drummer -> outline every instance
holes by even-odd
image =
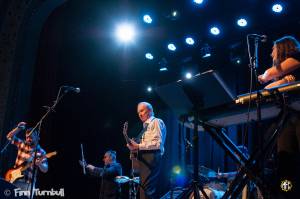
[[[119,184],[115,181],[115,177],[123,175],[122,174],[122,168],[121,164],[117,162],[116,153],[116,151],[110,150],[108,150],[104,155],[103,160],[104,164],[103,168],[94,166],[85,162],[79,161],[81,165],[81,166],[85,166],[88,172],[89,173],[94,176],[103,178],[102,179],[100,191],[100,199],[116,199],[120,198],[121,193],[121,189]]]

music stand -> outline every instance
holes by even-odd
[[[204,125],[199,123],[200,122],[201,110],[221,105],[234,100],[234,96],[217,72],[213,70],[207,71],[196,75],[190,79],[184,80],[179,80],[157,88],[156,91],[157,93],[162,99],[173,111],[178,117],[184,120],[188,117],[193,117],[193,160],[194,170],[193,181],[187,190],[182,194],[180,198],[184,198],[194,192],[194,198],[200,199],[199,189],[201,191],[204,197],[208,199],[208,197],[204,190],[202,185],[199,181],[198,165],[199,161],[199,138],[198,133],[199,129],[198,126]]]

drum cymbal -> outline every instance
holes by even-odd
[[[123,184],[128,182],[130,181],[135,183],[138,184],[140,183],[140,179],[141,178],[137,177],[132,178],[132,179],[126,176],[116,176],[115,178],[115,182],[120,183],[118,184]]]
[[[130,178],[126,176],[116,176],[115,178],[115,182],[120,183],[118,184],[123,184],[129,182],[130,180]]]

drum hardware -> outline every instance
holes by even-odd
[[[140,178],[138,177],[129,178],[128,176],[116,176],[115,178],[115,182],[119,183],[117,184],[122,184],[129,183],[129,199],[136,199],[137,197],[137,186],[140,186]]]

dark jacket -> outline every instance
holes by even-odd
[[[115,177],[117,176],[121,176],[122,174],[122,168],[121,164],[117,163],[111,163],[113,164],[106,165],[106,166],[102,168],[98,167],[94,167],[96,168],[92,170],[88,170],[90,174],[97,177],[101,177],[102,180],[100,190],[100,199],[115,199],[119,198],[121,190],[121,189],[118,183],[115,182]]]

